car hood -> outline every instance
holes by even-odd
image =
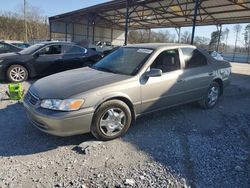
[[[116,74],[100,71],[88,67],[63,72],[46,77],[39,80],[34,83],[30,88],[30,92],[35,95],[40,99],[65,99],[71,96],[79,94],[99,87],[117,82],[130,78],[131,76]]]
[[[32,56],[28,54],[19,54],[14,52],[12,53],[8,53],[0,54],[0,60],[3,60],[13,62],[19,61],[20,62],[24,62],[30,59],[32,59],[33,56]]]
[[[12,52],[10,53],[6,53],[0,54],[0,59],[8,59],[6,58],[10,59],[8,58],[14,58],[20,54],[14,53],[16,52]]]

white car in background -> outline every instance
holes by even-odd
[[[209,52],[210,55],[217,60],[221,60],[220,61],[224,60],[223,56],[219,53],[215,51],[211,51],[213,52]]]

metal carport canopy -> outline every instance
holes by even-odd
[[[246,23],[250,23],[250,0],[116,0],[112,1],[85,8],[78,10],[55,16],[49,18],[50,23],[57,20],[70,22],[79,19],[83,16],[97,16],[102,18],[112,25],[125,28],[125,36],[127,28],[131,30],[136,29],[166,28],[168,27],[177,28],[191,26],[195,28],[196,24],[200,26],[205,25],[220,25],[225,24]],[[126,42],[126,35],[125,40]]]

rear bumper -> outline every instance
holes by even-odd
[[[75,112],[57,112],[56,115],[50,114],[48,114],[48,111],[44,112],[43,113],[44,109],[39,108],[35,108],[31,105],[24,101],[24,106],[27,112],[28,117],[30,121],[34,126],[40,130],[49,134],[50,134],[58,136],[69,136],[86,133],[90,132],[90,129],[93,116],[93,113],[85,112],[87,111],[83,109],[79,111]]]

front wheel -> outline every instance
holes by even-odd
[[[217,103],[219,99],[220,95],[220,87],[218,83],[216,82],[212,82],[212,83],[209,88],[207,92],[199,102],[199,103],[203,108],[208,109],[213,108]]]
[[[94,115],[91,127],[91,132],[97,139],[106,141],[107,140],[111,140],[121,136],[126,133],[126,132],[130,126],[132,121],[131,112],[128,106],[123,102],[119,100],[111,100],[102,104],[96,111]]]
[[[7,73],[7,77],[10,82],[22,82],[27,80],[28,78],[28,72],[26,68],[20,65],[12,65],[8,68]]]

